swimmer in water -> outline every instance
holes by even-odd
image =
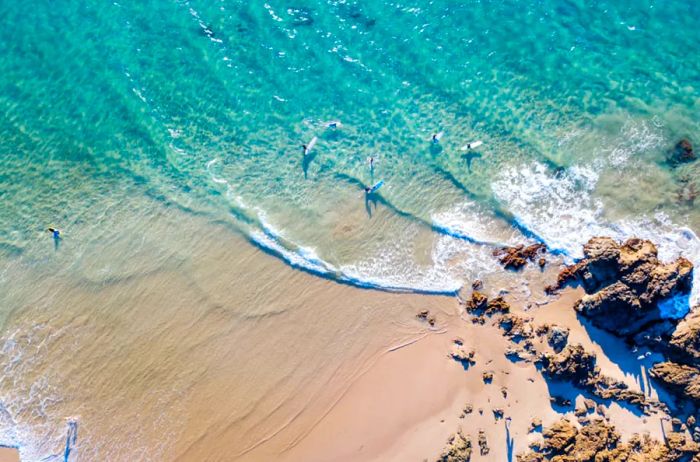
[[[432,142],[435,144],[439,143],[439,138],[437,134],[433,134],[432,137]]]
[[[369,160],[369,164],[370,170],[373,170],[374,166],[374,157],[370,157]]]
[[[60,239],[60,232],[59,230],[52,227],[50,227],[46,230],[51,233],[52,233],[52,237],[55,239]]]
[[[302,146],[303,154],[306,155],[308,151],[307,145],[306,144],[302,144]]]
[[[371,192],[372,188],[370,187],[365,187],[364,189],[365,193],[369,194]]]
[[[334,129],[338,128],[342,126],[341,122],[336,120],[336,121],[327,122],[326,125],[327,128],[331,128]]]

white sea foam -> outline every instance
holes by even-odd
[[[458,237],[466,238],[475,242],[498,246],[514,245],[526,242],[525,238],[510,227],[506,229],[497,221],[483,212],[478,205],[470,201],[465,202],[451,208],[431,214],[431,220],[433,225],[448,234]]]
[[[570,261],[582,257],[582,245],[594,236],[609,236],[621,241],[634,236],[654,241],[659,248],[659,257],[665,262],[683,255],[696,265],[700,265],[700,240],[690,229],[674,223],[664,213],[658,213],[651,217],[642,217],[614,222],[607,221],[603,215],[603,203],[592,196],[598,177],[594,170],[588,167],[575,166],[557,174],[550,172],[544,165],[536,164],[518,169],[513,168],[505,170],[492,186],[495,195],[516,217],[521,224],[543,239],[551,249],[563,252]],[[698,272],[696,272],[690,302],[697,303],[700,299]]]
[[[592,198],[590,194],[597,181],[598,176],[593,169],[578,166],[556,175],[551,174],[543,164],[537,163],[527,167],[506,169],[492,185],[494,195],[513,213],[520,224],[545,240],[550,248],[573,257],[581,256],[581,247],[589,237],[600,233],[603,229],[599,224],[602,211],[602,203]]]

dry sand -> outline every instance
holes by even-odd
[[[556,393],[570,399],[573,403],[570,410],[555,410],[550,403],[551,387],[531,363],[510,361],[503,355],[509,343],[494,325],[474,325],[455,315],[445,320],[440,335],[432,335],[401,349],[386,352],[373,367],[357,381],[306,438],[285,452],[280,461],[418,461],[435,459],[450,434],[460,427],[471,436],[475,451],[474,460],[514,460],[515,454],[526,450],[529,443],[539,438],[539,433],[527,433],[533,417],[539,418],[547,425],[566,415],[575,421],[574,405],[581,405],[586,394],[572,387],[556,387]],[[581,293],[577,290],[570,290],[543,306],[525,309],[531,297],[523,298],[517,291],[522,287],[517,283],[508,297],[515,313],[534,317],[536,323],[555,323],[571,328],[570,340],[597,354],[604,373],[627,382],[634,389],[640,389],[639,385],[608,357],[577,318],[572,306]],[[656,437],[661,437],[660,416],[645,418],[626,407],[611,403],[605,412],[626,437],[636,432],[647,432]],[[463,341],[465,350],[474,349],[476,363],[467,370],[459,363],[448,357],[455,338]],[[487,454],[479,454],[476,438],[479,430],[485,431],[490,450]],[[485,384],[482,378],[483,371],[493,371],[493,383]],[[460,415],[467,404],[474,410],[461,419]],[[504,418],[497,418],[493,412],[498,409],[504,410]],[[620,349],[617,354],[624,355],[626,346],[608,345]],[[507,436],[506,417],[512,418]],[[604,335],[596,332],[595,339]]]
[[[19,454],[17,450],[13,448],[8,448],[0,447],[0,462],[19,462]]]

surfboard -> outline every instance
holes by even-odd
[[[304,152],[305,155],[308,154],[315,145],[318,139],[316,136],[314,136],[309,143],[306,148]]]
[[[474,149],[482,145],[483,143],[482,141],[478,140],[479,141],[474,141],[462,146],[461,150],[465,151],[467,150]]]
[[[384,180],[381,180],[375,184],[370,190],[369,192],[370,194],[375,192],[383,186],[384,182]]]

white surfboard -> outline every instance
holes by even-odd
[[[478,141],[474,141],[467,144],[461,147],[461,150],[465,151],[477,148],[483,144],[483,142],[479,140]]]
[[[306,147],[306,148],[304,151],[304,155],[308,154],[312,149],[315,145],[318,139],[315,135],[311,140]]]

